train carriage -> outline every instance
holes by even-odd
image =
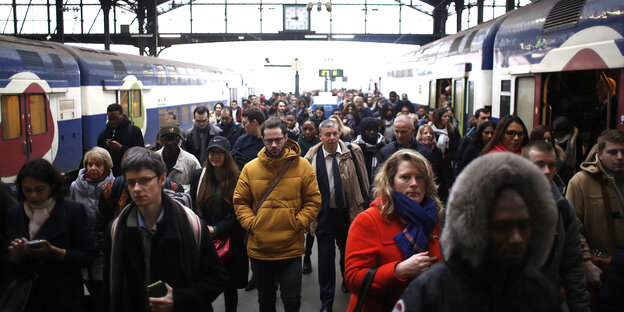
[[[247,87],[241,75],[233,71],[208,66],[64,45],[51,42],[43,42],[0,36],[0,59],[1,131],[0,150],[4,152],[0,158],[0,172],[3,182],[12,183],[19,169],[28,159],[42,157],[48,159],[62,172],[72,172],[78,168],[84,152],[97,144],[97,137],[106,125],[106,107],[112,103],[118,103],[123,107],[125,115],[142,130],[147,146],[155,143],[159,125],[170,110],[175,113],[182,129],[191,129],[193,118],[192,113],[197,106],[206,106],[212,109],[217,101],[228,105],[231,100],[246,96]]]

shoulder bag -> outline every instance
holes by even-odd
[[[378,269],[379,268],[372,268],[367,271],[367,272],[363,280],[358,297],[357,303],[355,308],[354,308],[353,312],[361,312],[363,302],[372,283],[375,275]]]

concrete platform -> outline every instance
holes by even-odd
[[[317,264],[317,243],[316,240],[311,258],[313,270],[311,274],[304,274],[302,280],[302,293],[301,312],[317,312],[321,309],[321,304],[319,292]],[[339,252],[336,248],[336,289],[333,310],[338,312],[347,310],[348,305],[350,298],[350,293],[344,294],[341,290],[341,286],[342,280],[340,276],[339,261]],[[258,311],[258,301],[257,290],[246,292],[243,288],[238,291],[238,307],[237,311],[247,312],[248,311]],[[221,295],[212,304],[215,312],[225,312],[223,296]],[[278,289],[276,303],[277,311],[284,311]]]

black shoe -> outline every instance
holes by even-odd
[[[343,279],[341,286],[341,288],[342,292],[346,294],[346,293],[350,293],[349,292],[348,288],[347,288],[345,283]]]
[[[248,283],[244,289],[246,290],[244,291],[250,291],[256,288],[256,284],[254,279],[250,279]]]
[[[320,311],[321,312],[332,312],[332,308],[330,307],[322,307]]]
[[[308,274],[312,272],[311,261],[309,257],[304,257],[302,272],[304,274]]]

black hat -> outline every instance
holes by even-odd
[[[225,137],[221,136],[214,136],[210,141],[206,150],[209,150],[214,147],[219,149],[223,151],[230,151],[230,144],[228,140]]]

